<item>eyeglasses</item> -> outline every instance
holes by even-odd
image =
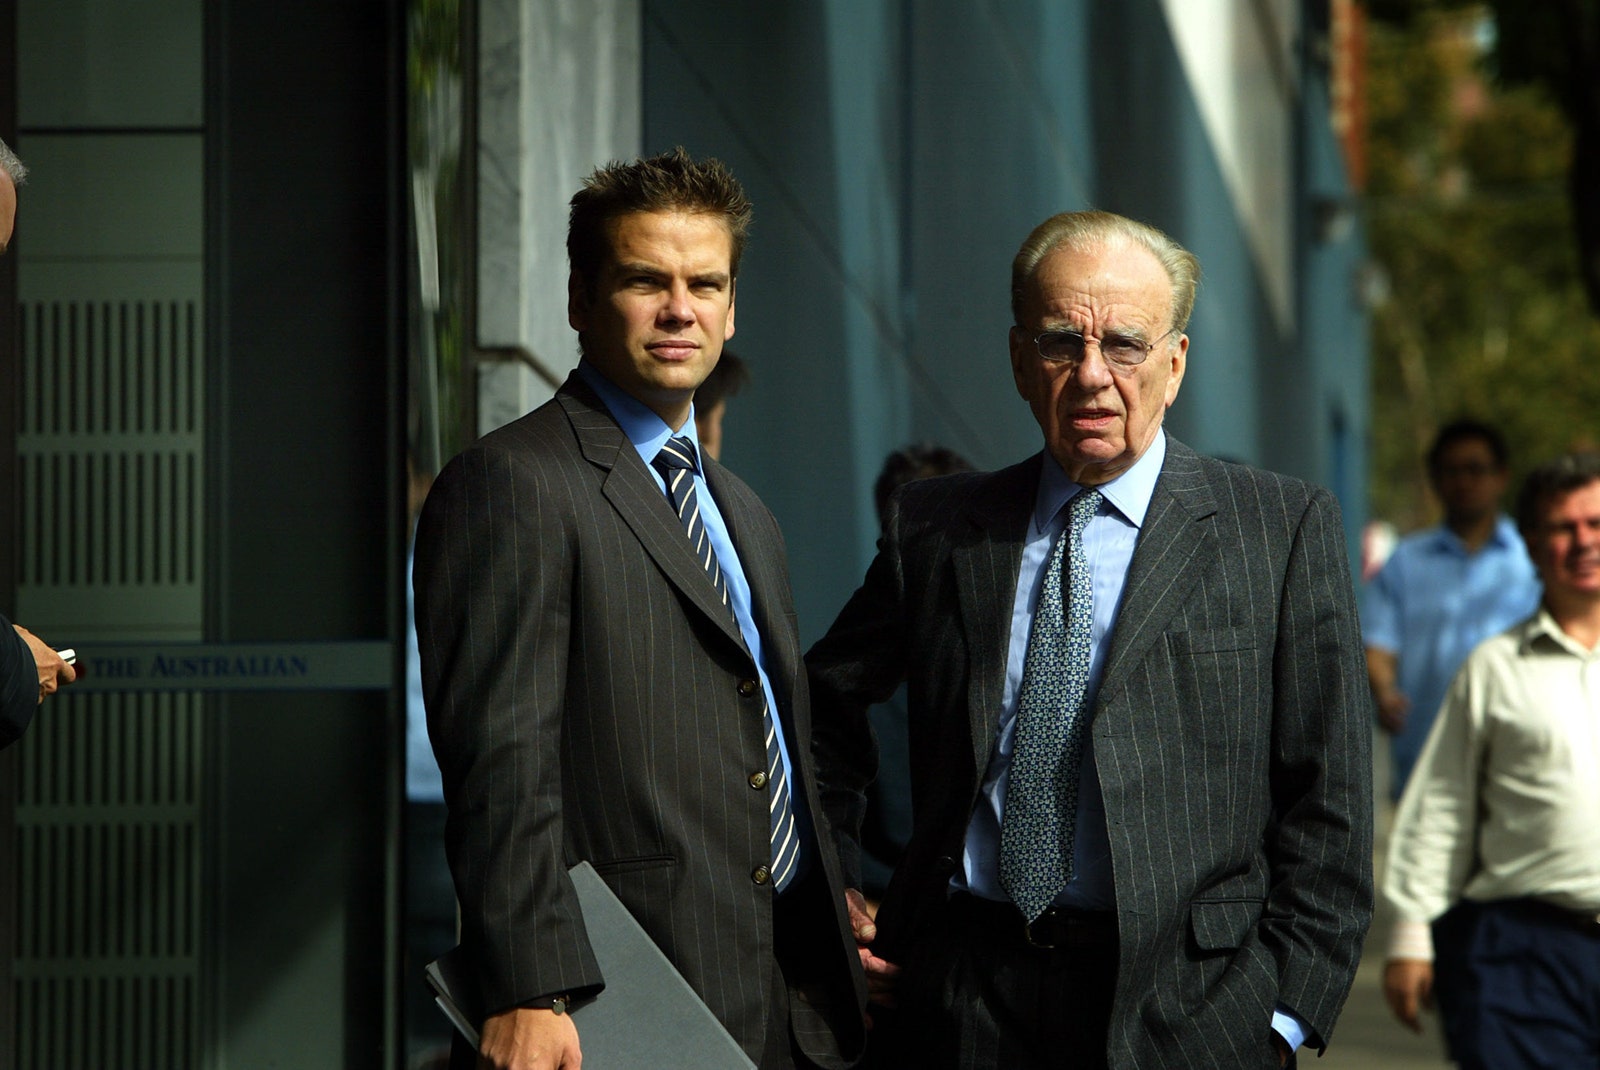
[[[1114,368],[1131,368],[1143,363],[1155,346],[1176,332],[1178,328],[1174,327],[1152,341],[1147,342],[1141,339],[1114,332],[1104,334],[1098,339],[1087,338],[1081,331],[1047,330],[1035,337],[1034,342],[1039,356],[1047,362],[1076,364],[1083,360],[1088,342],[1094,341],[1106,362]]]

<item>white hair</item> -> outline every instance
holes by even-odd
[[[21,187],[25,182],[28,170],[18,157],[4,141],[0,139],[0,168],[6,172],[15,186]]]

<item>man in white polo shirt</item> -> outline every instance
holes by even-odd
[[[1517,520],[1545,590],[1533,617],[1476,647],[1454,680],[1403,797],[1391,843],[1383,891],[1399,917],[1385,972],[1385,995],[1400,1021],[1419,1030],[1419,1011],[1436,996],[1450,1053],[1464,1070],[1600,1065],[1600,777],[1600,454],[1569,454],[1532,472],[1518,500]]]

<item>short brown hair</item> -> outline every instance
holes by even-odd
[[[1198,259],[1169,236],[1153,226],[1113,213],[1095,210],[1059,213],[1039,224],[1023,242],[1013,261],[1011,299],[1014,322],[1022,327],[1022,311],[1027,288],[1040,262],[1052,251],[1062,245],[1079,250],[1098,243],[1125,243],[1144,248],[1154,256],[1169,277],[1172,296],[1172,331],[1185,331],[1192,311],[1201,274]]]
[[[1600,453],[1586,451],[1566,454],[1539,466],[1527,476],[1519,492],[1516,508],[1517,524],[1525,539],[1537,534],[1544,519],[1544,512],[1555,499],[1587,486],[1600,480]]]
[[[587,294],[593,295],[601,266],[609,250],[606,226],[611,220],[633,213],[675,211],[718,216],[727,224],[732,239],[730,272],[735,277],[752,218],[752,204],[725,164],[714,158],[696,161],[680,146],[669,152],[627,163],[615,161],[594,171],[570,201],[567,248],[571,270],[582,280]]]

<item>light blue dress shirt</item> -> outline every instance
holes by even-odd
[[[728,587],[729,598],[742,635],[753,658],[772,718],[785,775],[791,787],[791,798],[801,845],[796,880],[804,874],[810,863],[812,825],[801,786],[796,779],[777,702],[768,677],[760,633],[753,620],[751,590],[725,522],[704,479],[701,466],[693,474],[700,513]],[[690,439],[695,445],[697,459],[701,453],[692,410],[681,431],[673,431],[656,413],[615,385],[587,361],[580,361],[576,372],[595,390],[643,461],[666,501],[666,483],[651,463],[669,439],[677,434]]]
[[[412,579],[415,545],[414,536],[407,553],[406,608],[407,734],[406,750],[407,755],[406,795],[409,801],[443,804],[444,800],[442,775],[432,749],[425,716],[417,635],[415,627],[414,590]]]
[[[1065,504],[1080,490],[1047,451],[1043,457],[1035,506],[1025,539],[1012,612],[999,735],[967,833],[962,869],[952,880],[952,888],[1000,901],[1011,901],[999,880],[1000,829],[1016,732],[1018,700],[1029,638],[1047,561],[1066,524]],[[1093,710],[1135,546],[1166,455],[1166,432],[1160,430],[1148,449],[1126,472],[1099,488],[1105,499],[1085,529],[1083,540],[1093,585],[1091,661],[1083,708]],[[1073,878],[1055,901],[1055,906],[1073,910],[1114,911],[1116,906],[1106,818],[1094,757],[1092,736],[1085,727],[1073,849]],[[1274,1011],[1270,1026],[1296,1050],[1304,1043],[1310,1027],[1281,1004]]]
[[[1065,505],[1079,490],[1048,452],[1044,453],[1035,506],[1025,539],[1012,612],[999,734],[967,833],[962,869],[952,881],[955,887],[992,900],[1011,901],[999,880],[1000,829],[1016,731],[1018,700],[1029,638],[1048,560],[1066,525]],[[1106,498],[1085,529],[1083,541],[1093,583],[1093,613],[1090,668],[1083,709],[1093,710],[1135,543],[1166,454],[1165,431],[1159,431],[1155,440],[1129,470],[1098,488]],[[1092,741],[1086,727],[1082,756],[1073,852],[1073,878],[1055,901],[1057,906],[1082,910],[1115,910],[1109,842]]]
[[[1478,643],[1530,617],[1537,608],[1543,590],[1518,532],[1510,519],[1501,515],[1489,540],[1474,554],[1451,529],[1442,525],[1405,537],[1366,588],[1361,610],[1364,643],[1397,655],[1398,686],[1411,702],[1404,727],[1391,741],[1394,772],[1390,790],[1397,799],[1416,762],[1449,685],[1462,662]]]

